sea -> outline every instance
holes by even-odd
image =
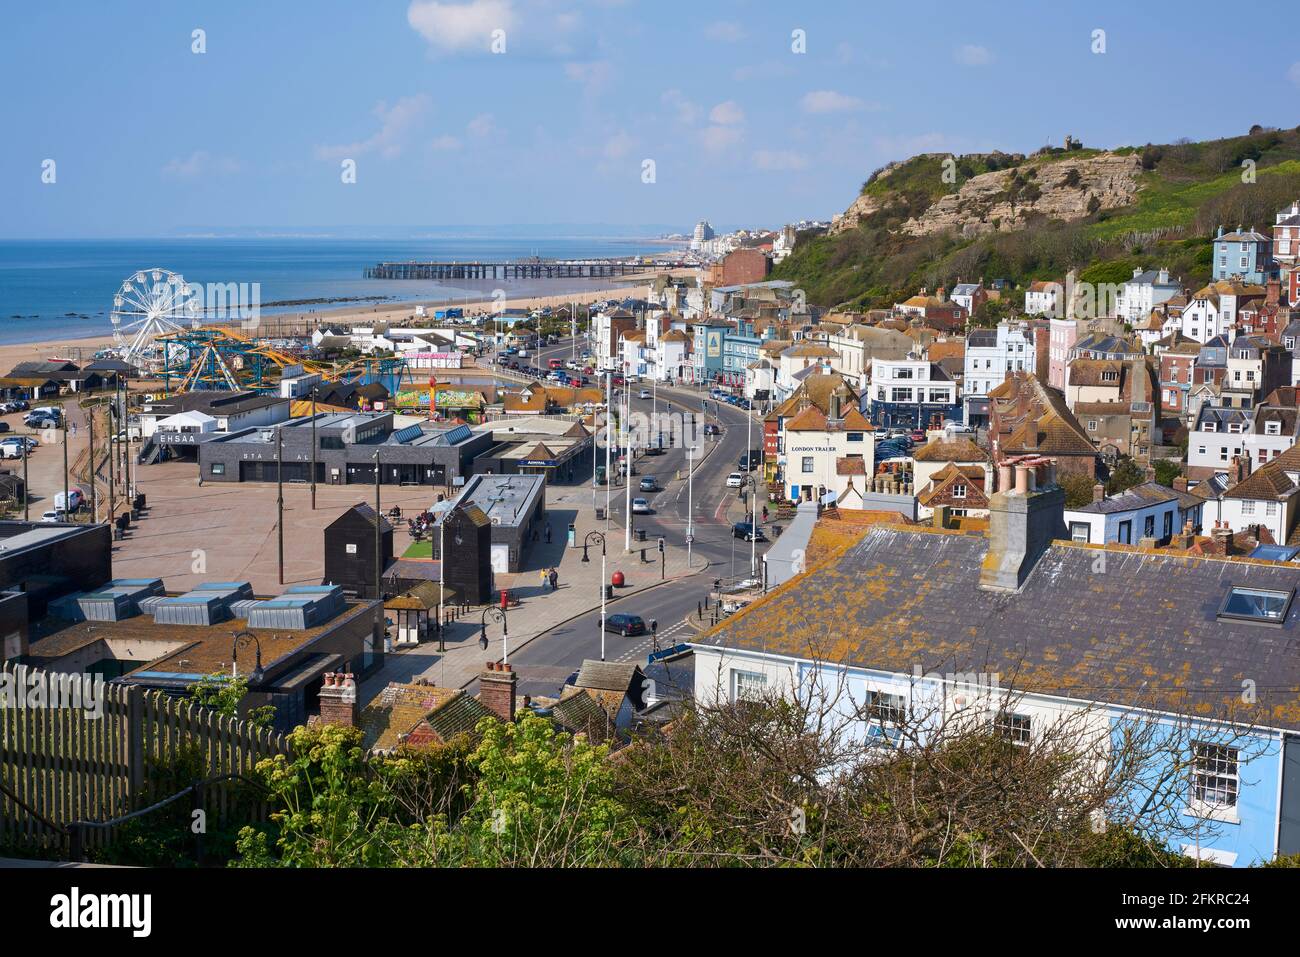
[[[510,261],[532,257],[547,259],[610,258],[665,252],[665,245],[652,238],[590,233],[503,228],[497,236],[475,231],[402,238],[340,238],[324,236],[256,237],[219,236],[170,239],[62,240],[0,240],[0,344],[72,339],[111,334],[113,298],[125,281],[140,270],[163,269],[182,275],[187,283],[258,283],[262,313],[323,311],[384,302],[421,301],[451,303],[487,298],[499,287],[511,298],[565,294],[599,287],[590,280],[471,281],[454,285],[408,280],[367,280],[363,270],[381,261]],[[326,300],[278,307],[274,303]]]

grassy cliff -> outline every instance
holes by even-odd
[[[1300,130],[1266,130],[1256,127],[1246,136],[1210,141],[1122,148],[1104,153],[1093,150],[1045,150],[1028,157],[999,153],[949,157],[944,154],[927,154],[885,167],[869,177],[848,213],[852,226],[824,235],[801,236],[792,255],[776,268],[774,277],[794,280],[819,306],[884,307],[924,287],[934,288],[964,280],[1007,278],[1021,285],[1036,279],[1061,279],[1072,266],[1126,276],[1134,266],[1166,267],[1194,288],[1210,278],[1211,237],[1218,225],[1269,227],[1277,211],[1300,196]],[[1122,206],[1102,209],[1097,201],[1080,202],[1080,215],[1064,220],[1034,213],[1046,183],[1087,190],[1074,175],[1053,175],[1051,164],[1134,156],[1136,191]],[[1018,209],[1016,222],[988,215],[991,202]],[[944,230],[916,235],[918,217],[942,223]],[[1254,182],[1246,182],[1245,160],[1253,163]],[[945,218],[935,220],[938,203],[948,208]],[[977,200],[973,187],[992,180]]]

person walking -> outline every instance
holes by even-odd
[[[543,590],[546,591],[550,580],[548,572],[546,569],[542,569],[539,573]]]
[[[558,589],[558,573],[555,568],[551,568],[549,575],[549,579],[551,590],[554,591]]]
[[[549,523],[545,526],[544,533],[544,540],[546,544],[550,544],[552,540],[552,529]]]

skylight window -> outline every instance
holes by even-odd
[[[1219,612],[1218,617],[1266,624],[1281,625],[1285,619],[1295,590],[1279,591],[1239,587],[1232,587]]]

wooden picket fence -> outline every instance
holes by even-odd
[[[259,760],[290,751],[285,737],[189,702],[132,686],[95,681],[88,676],[61,674],[6,662],[0,663],[0,845],[66,853],[80,845],[88,848],[110,844],[116,828],[93,825],[116,820],[166,800],[177,784],[167,769],[183,757],[201,756],[204,766],[200,778],[251,774]],[[231,780],[204,786],[194,800],[212,822],[225,823],[236,802],[240,782]],[[45,688],[45,698],[36,701],[32,688]],[[265,818],[265,806],[254,806],[254,816]]]

